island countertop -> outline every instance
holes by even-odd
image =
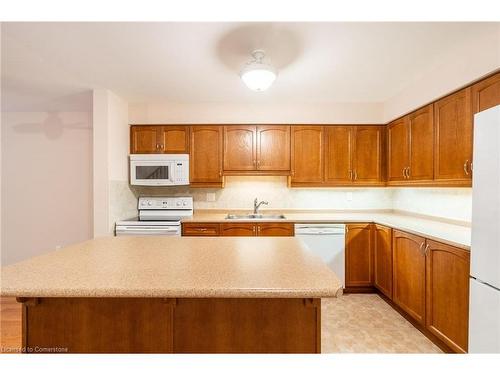
[[[298,239],[287,237],[217,237],[213,238],[161,237],[104,237],[76,244],[2,268],[1,281],[1,295],[21,297],[138,297],[183,298],[317,298],[336,296],[341,287],[341,282],[333,272],[317,257],[308,253]]]

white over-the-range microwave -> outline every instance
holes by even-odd
[[[153,186],[166,186],[189,185],[189,154],[134,154],[130,156],[130,185]]]

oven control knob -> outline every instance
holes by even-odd
[[[183,203],[183,206],[187,206],[187,202],[185,200]]]
[[[179,206],[181,205],[181,202],[179,201],[177,201],[176,205]]]
[[[151,206],[152,206],[153,202],[152,201],[148,201],[148,205]]]

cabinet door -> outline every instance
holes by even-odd
[[[325,134],[325,182],[336,184],[351,184],[353,180],[352,153],[353,138],[354,128],[351,126],[328,126],[324,128]]]
[[[432,181],[434,176],[434,128],[433,105],[431,104],[408,115],[408,121],[410,136],[410,158],[408,174],[411,180],[423,180]]]
[[[182,236],[219,236],[219,223],[182,223]]]
[[[257,226],[257,236],[294,236],[294,223],[258,223]]]
[[[387,129],[388,145],[388,181],[404,181],[405,179],[404,169],[409,166],[409,134],[408,130],[407,117],[404,117],[389,124]]]
[[[472,141],[472,120],[471,109],[470,88],[467,88],[438,101],[434,105],[435,127],[435,154],[434,158],[435,168],[435,179],[443,181],[464,180],[471,181]]]
[[[192,126],[190,130],[190,185],[196,187],[201,187],[222,186],[222,145],[223,126]]]
[[[376,224],[374,227],[374,286],[389,298],[392,299],[393,274],[392,269],[393,269],[392,240],[392,230],[391,228]]]
[[[297,183],[304,185],[316,186],[323,184],[324,174],[324,147],[323,126],[292,126],[292,152],[291,156],[292,166],[291,180],[292,184]]]
[[[254,236],[257,234],[256,227],[255,223],[224,223],[220,225],[220,236]]]
[[[256,126],[236,125],[232,126],[224,126],[224,162],[223,164],[224,170],[231,171],[250,171],[256,169]]]
[[[166,125],[164,126],[158,127],[159,131],[159,142],[162,153],[189,153],[189,126],[182,126]]]
[[[290,126],[266,125],[261,126],[257,126],[257,169],[264,171],[290,171]]]
[[[382,144],[384,132],[384,127],[378,126],[356,126],[354,134],[353,159],[352,163],[354,172],[353,179],[355,184],[366,185],[374,184],[375,185],[383,184],[382,168],[383,154]]]
[[[347,231],[346,236],[346,287],[365,287],[373,285],[373,263],[372,240],[372,228],[371,224],[349,224],[345,227]]]
[[[420,324],[425,324],[425,255],[424,251],[425,243],[425,239],[421,237],[396,230],[393,230],[393,301]]]
[[[158,131],[158,126],[136,125],[138,126],[131,126],[130,137],[130,152],[133,154],[140,154],[161,153],[157,135]]]
[[[472,109],[474,114],[500,104],[500,72],[490,77],[479,82],[472,86],[472,93],[473,107]]]
[[[470,252],[433,241],[427,240],[427,256],[426,279],[427,292],[426,311],[426,326],[430,331],[457,352],[467,353],[468,345],[468,328]]]

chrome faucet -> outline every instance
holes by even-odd
[[[262,201],[258,203],[258,199],[256,198],[255,197],[254,204],[254,209],[253,214],[256,215],[258,214],[259,207],[264,204],[264,205],[268,205],[268,202],[266,201]]]

